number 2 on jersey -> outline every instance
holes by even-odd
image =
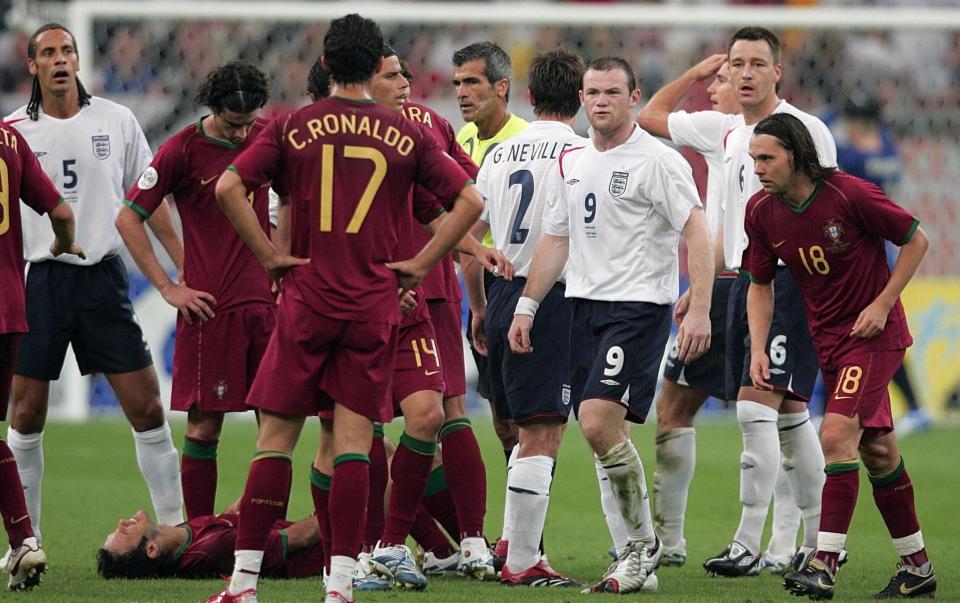
[[[522,223],[533,197],[534,191],[534,181],[532,172],[528,170],[519,170],[510,174],[509,183],[510,188],[518,184],[521,187],[519,204],[512,225],[509,242],[511,244],[521,244],[525,242],[529,233],[529,229],[521,228]]]
[[[348,159],[361,159],[371,161],[374,165],[374,170],[360,198],[352,217],[345,230],[349,234],[355,234],[359,232],[381,185],[385,178],[387,170],[387,162],[382,152],[374,148],[348,145],[343,147],[343,156]],[[320,224],[320,232],[332,232],[333,210],[334,163],[335,145],[325,143],[322,147],[321,162]]]

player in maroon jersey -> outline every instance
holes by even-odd
[[[201,579],[218,578],[231,573],[234,565],[234,546],[237,535],[238,514],[232,513],[199,516],[176,526],[155,523],[141,510],[129,518],[121,518],[116,529],[108,535],[97,554],[98,574],[104,578],[142,579],[159,578]],[[302,578],[323,574],[323,555],[316,518],[312,515],[296,522],[277,520],[272,526],[267,538],[263,564],[263,576],[275,578]]]
[[[749,146],[763,190],[748,201],[745,224],[749,242],[742,264],[751,280],[747,303],[752,348],[751,377],[758,388],[771,390],[769,359],[763,347],[770,325],[773,306],[772,282],[778,259],[784,261],[800,288],[807,311],[807,318],[829,396],[820,434],[827,465],[816,554],[806,567],[786,574],[783,586],[795,595],[819,599],[833,598],[836,569],[857,500],[860,460],[866,465],[875,500],[901,559],[898,572],[877,598],[906,598],[934,596],[937,581],[926,552],[915,510],[913,488],[894,436],[888,386],[912,341],[899,295],[916,270],[929,244],[916,218],[897,205],[872,183],[820,165],[812,138],[802,122],[788,113],[776,113],[758,123]],[[886,261],[884,239],[902,247],[892,274]]]
[[[129,194],[115,222],[135,262],[168,302],[179,310],[176,333],[171,409],[189,413],[181,465],[181,479],[187,518],[213,514],[217,482],[217,446],[225,412],[246,412],[245,398],[275,322],[275,307],[268,278],[254,255],[235,232],[216,201],[214,191],[216,179],[266,126],[257,116],[269,97],[269,84],[264,73],[246,61],[234,61],[212,70],[196,95],[197,103],[210,109],[211,113],[181,130],[162,145]],[[174,283],[158,261],[143,224],[169,195],[173,195],[183,228],[185,260],[182,280]],[[247,195],[262,228],[267,226],[267,187],[260,187]]]
[[[317,388],[335,401],[333,427],[335,458],[329,502],[332,529],[327,602],[352,601],[351,575],[359,549],[369,483],[368,466],[374,421],[389,421],[394,413],[390,392],[401,313],[396,289],[410,290],[461,239],[480,212],[481,200],[466,173],[428,137],[402,116],[371,102],[365,88],[379,63],[383,40],[378,25],[355,14],[333,21],[324,39],[323,61],[333,84],[330,97],[274,121],[217,183],[217,197],[234,226],[274,279],[285,274],[276,327],[247,401],[262,410],[257,449],[242,499],[235,568],[228,588],[210,601],[254,601],[264,539],[273,520],[282,515],[288,497],[291,477],[290,456],[306,416],[318,413]],[[298,205],[308,206],[310,260],[284,255],[268,241],[246,200],[246,191],[270,182],[281,196],[289,196],[294,216]],[[413,209],[406,193],[415,181],[442,199],[453,199],[452,208],[434,238],[414,258],[404,259],[399,239]]]
[[[49,249],[55,257],[67,252],[85,258],[83,251],[74,241],[75,223],[73,213],[42,169],[29,145],[19,132],[7,125],[0,123],[0,285],[0,400],[0,421],[5,421],[15,365],[20,335],[28,331],[25,306],[23,235],[20,216],[20,200],[39,214],[48,213],[55,238]],[[46,557],[33,532],[14,455],[5,441],[0,437],[0,511],[7,534],[11,551],[6,567],[10,575],[8,585],[11,590],[28,590],[39,584],[46,567]]]

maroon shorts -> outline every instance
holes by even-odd
[[[12,389],[12,379],[15,371],[16,359],[21,333],[2,333],[0,336],[0,421],[5,420]]]
[[[429,390],[443,392],[446,366],[441,370],[441,361],[438,355],[436,337],[431,321],[426,320],[400,328],[393,382],[393,398],[394,410],[399,412],[400,402],[414,393]]]
[[[854,349],[838,355],[830,364],[822,367],[825,388],[828,393],[826,411],[850,417],[858,416],[861,427],[889,431],[893,429],[893,424],[888,385],[903,361],[905,350],[875,351]]]
[[[195,406],[203,412],[242,412],[248,410],[245,402],[248,391],[264,353],[276,320],[276,308],[271,305],[255,305],[220,314],[208,321],[188,324],[180,317],[177,322],[173,370],[171,410],[186,411]]]
[[[318,314],[294,298],[281,296],[276,325],[247,398],[247,405],[282,414],[306,416],[316,415],[324,406],[324,400],[328,398],[373,421],[389,422],[394,415],[390,395],[395,360],[398,326],[385,323],[361,322],[334,319]],[[326,396],[318,395],[319,388]]]
[[[441,300],[428,302],[431,323],[435,332],[440,356],[440,360],[443,367],[445,388],[442,395],[446,398],[462,395],[466,393],[466,384],[460,303]]]

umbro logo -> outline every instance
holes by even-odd
[[[620,384],[619,382],[611,379],[605,379],[600,381],[602,383],[609,386],[619,386]]]
[[[579,183],[579,179],[574,179],[576,178],[565,181],[567,182],[565,183],[569,185],[574,185],[578,183]]]
[[[35,151],[34,155],[38,158],[45,156],[47,153],[48,152],[40,151]]]
[[[741,470],[746,470],[754,468],[754,465],[751,464],[746,462],[741,462],[740,465]]]
[[[770,371],[771,374],[782,375],[786,373],[783,369],[775,368],[771,368]]]

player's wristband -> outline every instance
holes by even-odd
[[[540,303],[529,297],[519,297],[514,314],[515,315],[527,315],[533,318],[538,310]]]

